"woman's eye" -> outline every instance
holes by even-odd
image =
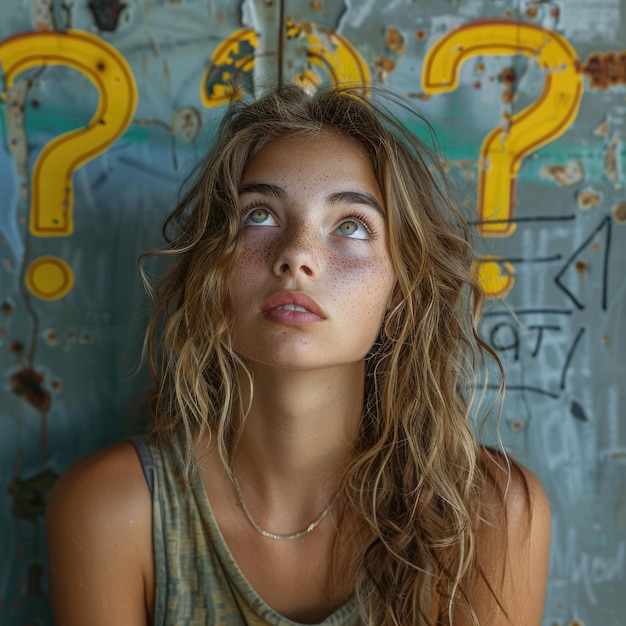
[[[258,207],[248,211],[245,217],[245,225],[255,225],[272,226],[276,225],[276,222],[270,211],[262,207]]]
[[[342,222],[337,229],[338,233],[344,236],[359,239],[369,239],[371,235],[367,227],[360,220],[350,219]]]

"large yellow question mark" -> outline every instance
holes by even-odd
[[[256,33],[253,28],[244,28],[237,31],[222,41],[212,54],[202,78],[201,89],[201,99],[206,108],[228,103],[242,94],[233,92],[237,88],[237,79],[254,68],[254,52],[258,44]],[[306,31],[303,25],[289,22],[287,26],[287,36],[306,36],[308,51],[307,57],[311,67],[319,67],[327,75],[334,86],[343,82],[368,86],[370,81],[369,68],[355,47],[344,37],[329,29],[320,29],[321,36],[316,32],[312,24],[307,23]],[[305,87],[317,87],[322,79],[312,70],[308,70],[304,73],[293,78]]]
[[[0,63],[4,71],[5,90],[11,89],[15,76],[32,67],[58,64],[68,66],[82,73],[90,79],[99,92],[98,107],[90,121],[85,127],[68,132],[49,142],[40,153],[33,170],[31,188],[30,231],[35,236],[69,236],[73,231],[73,197],[72,172],[103,152],[124,132],[131,122],[137,103],[137,89],[131,69],[118,51],[102,39],[83,31],[69,30],[65,33],[48,32],[19,35],[0,43]],[[52,256],[44,256],[33,260],[26,273],[26,284],[34,295],[43,300],[56,300],[66,295],[73,286],[74,278],[71,267],[62,259]]]
[[[535,59],[544,72],[544,84],[541,94],[530,106],[512,116],[508,130],[497,126],[483,140],[480,152],[477,206],[479,223],[477,232],[486,237],[506,237],[516,229],[512,219],[515,206],[515,184],[521,161],[526,155],[559,137],[571,124],[577,115],[583,91],[583,80],[578,68],[579,60],[573,47],[559,34],[530,24],[500,20],[490,20],[467,23],[440,38],[428,52],[424,61],[422,85],[425,92],[436,93],[454,90],[458,85],[459,68],[466,59],[479,55],[524,55]],[[479,276],[488,297],[502,297],[512,288],[514,281],[512,267],[494,257],[484,258],[479,267]]]

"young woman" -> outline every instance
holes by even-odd
[[[158,289],[147,344],[155,379],[155,425],[147,447],[124,442],[79,461],[62,477],[50,498],[48,514],[51,595],[58,625],[307,624],[435,625],[540,625],[546,584],[550,525],[549,505],[538,481],[528,470],[477,444],[473,435],[474,369],[490,351],[476,333],[482,295],[475,276],[467,226],[450,199],[440,172],[414,137],[357,90],[339,89],[308,96],[297,87],[282,87],[251,104],[232,106],[196,179],[167,223],[172,235],[160,253],[172,262]]]

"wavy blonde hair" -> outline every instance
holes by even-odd
[[[475,256],[467,223],[452,200],[440,162],[386,108],[373,104],[373,98],[355,87],[325,90],[309,95],[296,86],[281,86],[251,104],[233,103],[216,134],[216,142],[163,228],[168,246],[153,254],[170,258],[171,265],[155,289],[155,309],[148,327],[146,349],[155,382],[153,401],[156,437],[183,436],[187,472],[193,469],[193,442],[204,433],[214,437],[224,466],[230,469],[235,438],[234,417],[243,395],[237,384],[245,365],[233,349],[230,332],[229,274],[242,249],[238,200],[239,186],[246,164],[261,147],[279,137],[334,132],[356,140],[369,157],[387,207],[389,248],[398,281],[381,332],[366,361],[366,390],[360,434],[346,466],[337,521],[340,537],[346,519],[361,530],[349,544],[357,604],[366,625],[451,624],[453,610],[461,606],[476,620],[470,590],[478,571],[475,548],[478,525],[486,514],[481,504],[487,486],[496,483],[484,465],[474,433],[476,368],[484,368],[485,353],[498,359],[478,335],[477,326],[483,295],[474,271]],[[436,596],[440,614],[434,615],[432,598]]]

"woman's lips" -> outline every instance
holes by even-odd
[[[307,326],[325,320],[326,316],[320,306],[309,296],[301,292],[283,291],[274,294],[267,299],[263,304],[261,308],[262,313],[266,318],[279,323],[295,326]]]

